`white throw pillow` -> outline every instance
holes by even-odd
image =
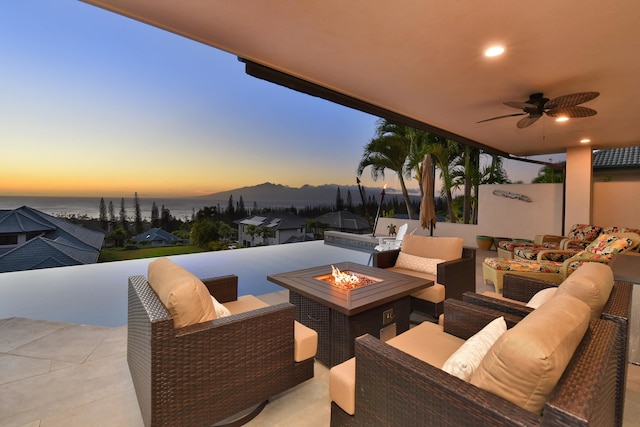
[[[215,298],[215,297],[211,296],[211,299],[216,313],[216,317],[219,318],[229,316],[231,315],[231,312],[222,304],[218,302]]]
[[[555,294],[558,288],[556,287],[549,287],[538,292],[530,299],[526,305],[526,307],[535,309],[552,298]]]
[[[506,323],[503,316],[495,319],[477,333],[471,337],[446,360],[442,367],[442,370],[463,380],[468,382],[474,372],[478,367],[490,348],[507,329]]]
[[[404,252],[400,252],[396,261],[395,266],[401,268],[417,271],[433,275],[437,275],[437,264],[445,261],[443,259],[427,258],[409,254]]]

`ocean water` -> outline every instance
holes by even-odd
[[[99,218],[100,197],[38,197],[16,196],[0,196],[0,209],[16,209],[24,205],[54,216],[68,217],[74,215],[78,217],[86,216],[92,218]],[[190,219],[193,213],[205,206],[215,206],[219,204],[222,209],[226,208],[228,201],[206,199],[200,198],[139,198],[139,202],[143,219],[150,219],[151,215],[152,204],[155,202],[159,210],[164,205],[174,217],[181,219]],[[109,202],[113,202],[114,214],[119,217],[121,198],[104,198],[108,215]],[[134,198],[125,198],[125,209],[128,217],[133,217],[135,213]]]

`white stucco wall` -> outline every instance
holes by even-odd
[[[560,234],[562,230],[562,184],[511,184],[507,185],[480,185],[479,196],[478,234],[483,234],[502,237],[511,237],[532,239],[538,234]],[[526,202],[516,199],[494,195],[496,189],[529,197],[532,202]]]

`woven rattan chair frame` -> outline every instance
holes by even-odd
[[[294,306],[288,303],[275,305],[174,330],[171,316],[143,276],[133,276],[129,278],[128,297],[128,329],[127,360],[145,426],[206,426],[228,418],[313,377],[313,358],[297,364],[293,358]],[[237,276],[226,276],[221,278],[204,280],[206,286],[219,301],[226,302],[237,299]]]
[[[444,286],[446,298],[462,299],[462,293],[475,290],[476,270],[476,248],[463,247],[462,257],[458,259],[439,263],[437,266],[437,277],[436,282]],[[435,303],[418,298],[411,297],[411,309],[422,313],[426,313],[436,318],[443,312],[443,302]],[[393,250],[391,251],[377,252],[373,254],[373,266],[380,268],[389,268],[394,266],[401,250]]]
[[[547,400],[541,416],[523,409],[491,393],[478,388],[368,335],[358,338],[356,342],[356,415],[350,416],[332,403],[331,426],[407,425],[434,426],[476,426],[480,425],[507,426],[613,426],[615,421],[615,373],[619,349],[617,342],[620,326],[613,322],[597,319],[591,321],[590,326],[558,383]],[[467,318],[456,306],[451,312],[448,299],[445,303],[446,318],[445,325],[453,321],[450,313],[457,312],[454,322],[463,321],[479,329],[484,322],[474,320],[475,313]],[[477,307],[471,313],[488,308]],[[469,326],[460,325],[468,330]],[[460,301],[459,305],[468,304]]]
[[[617,389],[616,394],[616,426],[622,426],[626,387],[626,377],[628,361],[629,333],[629,317],[631,313],[631,307],[633,284],[627,282],[615,281],[609,298],[604,308],[601,318],[607,320],[615,322],[620,325],[618,340],[618,344],[620,348],[618,364],[616,374]],[[558,287],[557,283],[515,275],[505,274],[504,280],[503,296],[508,299],[527,303],[538,291],[551,287]],[[472,292],[466,292],[463,297],[464,301],[481,306],[513,315],[522,318],[532,311],[532,309],[511,301],[495,298]]]

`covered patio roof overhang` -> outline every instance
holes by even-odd
[[[614,3],[586,0],[579,3],[544,0],[526,4],[505,0],[486,3],[467,0],[453,2],[427,1],[388,2],[383,0],[302,2],[249,0],[237,2],[190,0],[156,2],[152,0],[83,0],[89,3],[237,55],[245,63],[248,74],[448,137],[509,158],[558,153],[567,153],[567,204],[565,224],[590,220],[591,150],[640,145],[640,127],[636,124],[640,101],[640,85],[636,84],[640,69],[640,28],[636,23],[640,12],[640,3],[626,0]],[[505,101],[526,102],[532,93],[542,93],[548,98],[593,90],[601,95],[583,104],[598,114],[558,123],[546,114],[533,124],[521,130],[516,125],[521,115],[480,123],[484,119],[524,112],[505,105]],[[503,45],[505,53],[497,57],[485,57],[483,51],[493,45]]]

